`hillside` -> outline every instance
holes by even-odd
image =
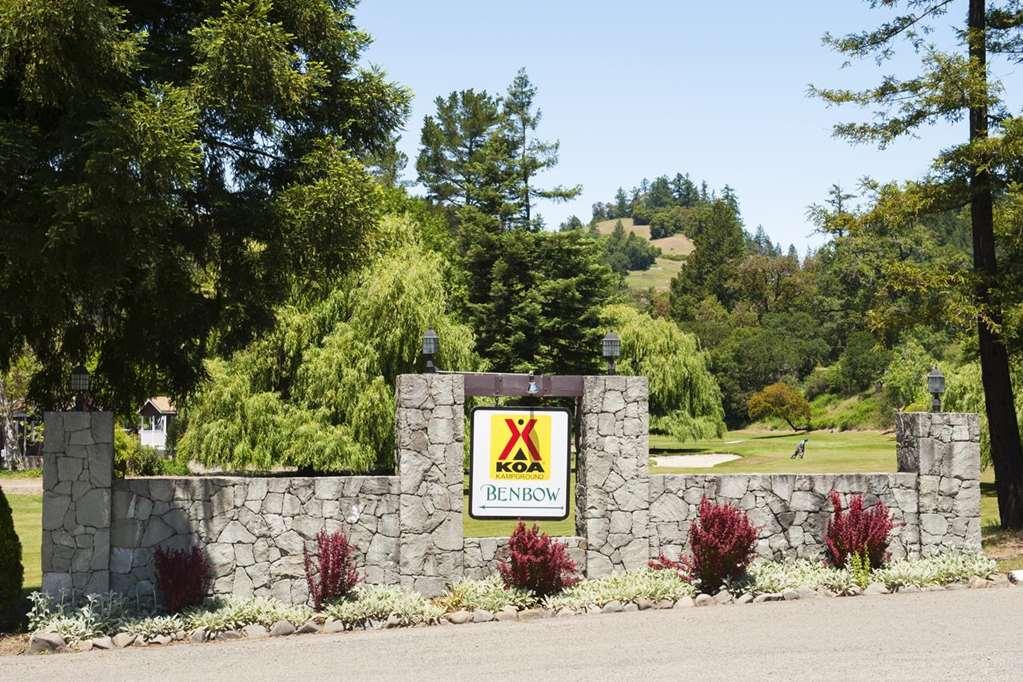
[[[632,218],[622,218],[621,221],[624,229],[628,232],[632,232],[645,239],[661,249],[662,253],[668,256],[683,257],[687,256],[695,249],[692,241],[687,237],[680,234],[658,239],[650,240],[650,225],[635,225]],[[603,235],[612,234],[618,219],[599,221],[596,226],[598,232]]]
[[[652,288],[659,291],[668,291],[671,281],[683,267],[685,257],[691,254],[695,247],[689,238],[681,234],[650,241],[650,227],[646,225],[635,225],[633,218],[622,218],[621,222],[625,230],[649,241],[660,249],[664,256],[657,258],[655,263],[647,270],[631,271],[625,279],[630,288],[644,290]],[[612,233],[619,219],[599,221],[595,227],[600,234],[605,235]]]

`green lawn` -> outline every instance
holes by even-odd
[[[0,469],[0,479],[12,479],[35,478],[42,478],[42,469],[28,469],[13,471],[5,469]]]
[[[661,291],[668,291],[671,281],[683,267],[682,261],[659,257],[649,269],[629,272],[626,278],[627,285],[632,289],[645,290],[652,288]]]
[[[42,496],[34,494],[8,494],[7,499],[12,508],[14,524],[22,546],[22,561],[25,573],[24,578],[24,588],[29,589],[38,589],[41,584],[41,532]]]
[[[800,432],[738,430],[729,432],[721,439],[682,443],[666,436],[650,435],[650,455],[721,454],[737,454],[742,458],[710,468],[673,468],[651,467],[651,473],[854,473],[869,472],[894,472],[896,468],[895,434],[872,431],[850,431],[831,433],[826,431]],[[809,438],[804,459],[793,461],[790,457],[801,438]]]

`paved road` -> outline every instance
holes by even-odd
[[[499,623],[292,637],[284,639],[173,646],[118,651],[0,659],[0,680],[233,680],[332,679],[487,680],[503,679],[558,680],[729,678],[752,679],[1019,679],[1023,653],[1023,588],[996,589],[837,599],[571,617],[519,623]]]

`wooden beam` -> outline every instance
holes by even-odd
[[[479,373],[463,373],[465,397],[497,396],[520,397],[528,396],[541,397],[581,397],[583,393],[583,375],[537,375],[533,377],[540,392],[529,393],[530,374]]]

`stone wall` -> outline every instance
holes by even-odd
[[[979,423],[977,414],[951,413],[904,413],[896,416],[897,458],[900,471],[918,472],[920,553],[926,557],[950,546],[965,546],[979,550],[981,546],[980,517],[980,468]]]
[[[650,480],[647,474],[648,454],[648,390],[646,377],[594,376],[585,378],[581,409],[580,449],[576,462],[576,532],[587,539],[585,570],[589,577],[598,577],[615,571],[641,569],[649,560],[650,531],[649,526]]]
[[[917,508],[916,475],[911,473],[890,474],[804,475],[651,475],[650,525],[653,531],[650,548],[653,555],[665,554],[675,559],[686,550],[689,525],[696,518],[699,504],[703,497],[731,504],[748,512],[750,520],[758,529],[757,555],[780,560],[788,557],[817,558],[824,554],[823,535],[832,511],[828,495],[833,489],[841,493],[846,504],[851,494],[862,494],[867,507],[881,501],[890,508],[897,526],[892,532],[890,549],[894,558],[919,554],[919,532]]]
[[[464,538],[464,577],[471,579],[482,579],[497,574],[499,563],[508,559],[508,547],[509,537],[493,537],[491,538]],[[584,537],[557,537],[552,540],[565,545],[569,556],[581,570],[586,564],[586,551],[587,545]]]
[[[397,463],[400,480],[400,511],[399,570],[401,583],[430,596],[442,594],[448,581],[461,576],[463,571],[463,503],[464,383],[462,375],[425,374],[398,376],[396,399],[397,406],[396,423]]]
[[[111,413],[64,412],[45,413],[44,476],[42,551],[43,590],[53,593],[69,590],[99,593],[109,591],[109,563],[113,450],[113,422]]]
[[[211,567],[214,595],[272,596],[286,602],[305,603],[308,593],[304,569],[304,548],[315,549],[315,537],[318,532],[344,530],[358,550],[357,560],[360,572],[370,583],[397,583],[399,521],[397,477],[283,477],[263,478],[229,477],[135,478],[113,482],[113,523],[111,533],[110,584],[113,590],[124,594],[151,593],[154,583],[153,558],[156,547],[182,549],[196,544],[204,548]]]

